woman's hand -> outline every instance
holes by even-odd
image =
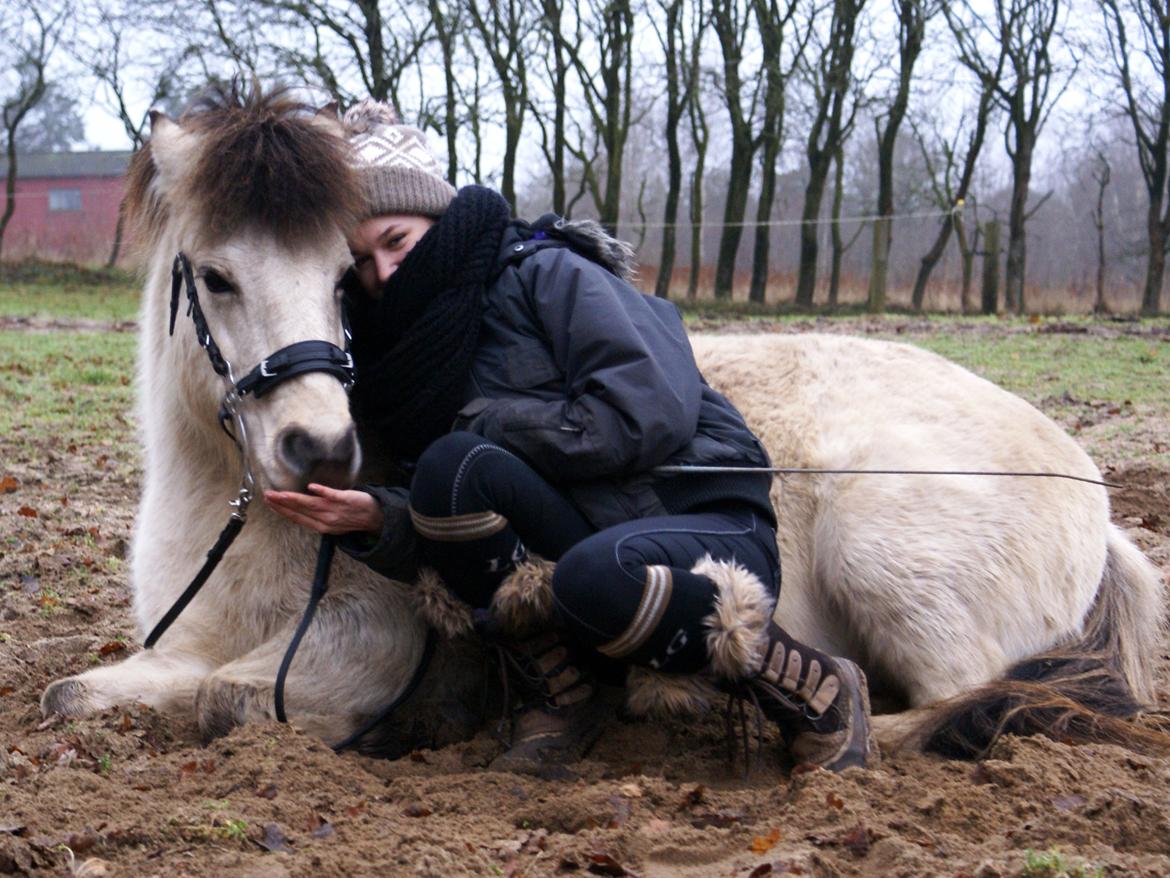
[[[353,490],[339,490],[318,484],[312,483],[307,486],[306,493],[282,491],[264,491],[264,501],[269,507],[294,523],[322,534],[341,534],[355,532],[364,532],[377,535],[381,533],[383,522],[383,514],[380,506],[373,496],[363,491]]]

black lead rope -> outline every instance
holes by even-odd
[[[282,660],[276,677],[274,707],[277,720],[282,723],[287,723],[287,718],[284,706],[284,684],[290,665],[300,643],[316,612],[317,606],[327,591],[329,573],[335,548],[335,540],[332,535],[324,534],[321,538],[314,577],[307,606]]]
[[[144,642],[144,648],[150,649],[173,623],[201,589],[243,527],[245,519],[234,514],[221,532],[215,544],[207,554],[206,560],[192,581],[167,612],[153,628]]]

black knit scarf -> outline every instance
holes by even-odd
[[[352,291],[348,295],[357,379],[350,404],[364,434],[376,433],[379,445],[397,459],[415,459],[433,440],[449,431],[462,401],[479,334],[485,287],[497,260],[503,233],[510,219],[509,206],[499,194],[485,187],[469,186],[460,190],[442,217],[420,239],[385,283],[380,300]]]

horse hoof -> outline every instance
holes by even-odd
[[[260,721],[272,718],[270,711],[264,706],[260,690],[253,685],[228,681],[211,677],[200,684],[195,697],[195,711],[198,727],[205,742],[226,735],[233,729],[249,721]]]
[[[43,693],[41,700],[41,709],[44,716],[58,715],[68,717],[80,717],[90,712],[90,707],[87,686],[76,678],[63,678],[50,684]]]

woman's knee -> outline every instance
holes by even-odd
[[[563,623],[571,626],[575,623],[592,621],[614,591],[621,588],[622,571],[616,562],[612,546],[603,533],[595,535],[575,545],[564,554],[556,565],[551,584],[555,607]]]
[[[429,514],[441,514],[449,512],[449,504],[456,482],[468,459],[479,447],[495,447],[481,436],[469,432],[457,431],[440,437],[425,449],[418,460],[411,485],[411,503],[416,510]]]

